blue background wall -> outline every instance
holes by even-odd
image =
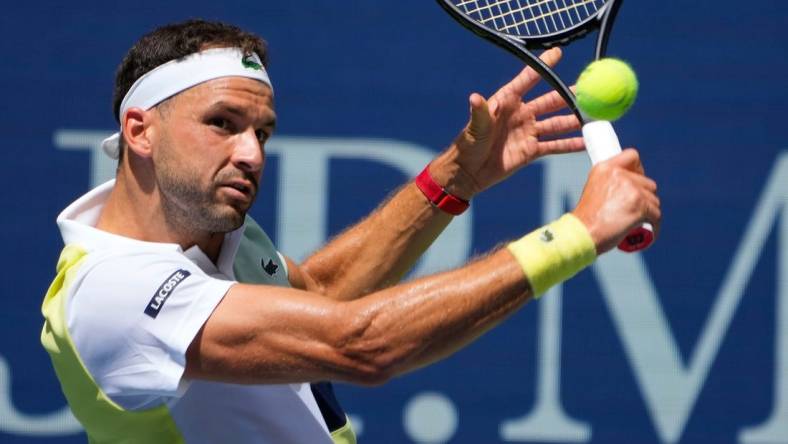
[[[648,173],[659,182],[664,214],[662,237],[653,249],[641,255],[645,275],[654,288],[667,328],[685,368],[636,370],[598,274],[587,271],[565,286],[561,315],[560,402],[567,415],[586,424],[588,433],[576,439],[556,438],[560,442],[627,443],[760,442],[740,434],[743,429],[765,423],[779,402],[788,403],[788,365],[779,367],[788,339],[777,314],[788,291],[788,274],[779,243],[788,232],[783,210],[788,190],[777,186],[774,209],[764,217],[781,223],[760,229],[767,243],[740,245],[770,178],[786,184],[788,171],[773,169],[788,145],[783,114],[788,98],[783,82],[788,62],[788,3],[779,1],[737,2],[727,0],[665,3],[630,0],[622,7],[609,52],[630,61],[640,76],[642,91],[632,112],[616,124],[622,142],[639,147]],[[17,2],[5,4],[0,19],[0,90],[3,98],[0,148],[1,267],[0,354],[7,365],[0,376],[0,443],[85,442],[84,435],[44,430],[36,425],[15,431],[11,417],[39,420],[63,407],[64,401],[46,355],[39,344],[40,302],[53,273],[61,242],[54,221],[60,210],[90,187],[90,152],[58,149],[53,137],[61,130],[112,131],[111,94],[115,68],[133,41],[157,25],[192,17],[226,20],[264,36],[270,43],[270,72],[276,86],[280,136],[386,139],[414,144],[437,152],[449,143],[467,119],[467,95],[474,90],[488,95],[520,68],[515,58],[460,29],[433,1],[270,2],[268,1]],[[501,423],[532,411],[537,404],[540,310],[532,303],[507,322],[452,358],[374,389],[340,386],[339,397],[363,427],[362,442],[503,442]],[[686,372],[739,252],[757,258],[720,338],[721,344],[701,382],[698,397],[686,414],[666,413],[687,420],[673,436],[662,432],[637,372],[673,378]],[[544,165],[535,165],[476,199],[472,207],[471,252],[476,255],[541,223]],[[408,177],[399,170],[377,162],[344,158],[330,163],[328,214],[324,223],[328,233],[335,233],[370,210]],[[262,192],[253,214],[274,236],[278,231],[277,155],[270,158]],[[570,47],[559,72],[570,79],[577,74],[590,55],[590,40]],[[425,392],[438,393],[438,407],[417,403]],[[407,421],[409,413],[435,423],[427,426]],[[788,442],[788,430],[773,433],[773,442]],[[788,424],[788,417],[777,415],[774,424]],[[686,8],[680,16],[665,5]],[[431,412],[419,415],[419,404]],[[638,347],[654,346],[644,339]]]

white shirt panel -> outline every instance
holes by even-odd
[[[190,388],[170,410],[175,423],[182,432],[187,443],[280,444],[333,444],[308,384],[259,385],[255,386],[230,384],[196,380],[191,382]],[[307,397],[295,396],[300,392],[306,392]]]
[[[78,273],[78,280],[70,289],[70,298],[66,306],[69,332],[85,365],[104,392],[125,408],[137,409],[161,402],[161,397],[173,397],[178,395],[180,381],[185,369],[185,351],[199,330],[234,282],[210,277],[183,255],[173,252],[130,252],[114,251],[110,253],[99,252],[90,254]],[[155,319],[144,312],[160,289],[179,269],[191,273],[174,287],[160,306]]]
[[[95,228],[100,212],[114,184],[110,181],[94,189],[67,207],[58,218],[58,224],[66,244],[81,245],[89,254],[72,285],[66,307],[67,326],[79,355],[101,389],[121,406],[130,410],[140,410],[166,404],[187,443],[286,444],[290,443],[333,444],[309,384],[263,385],[242,385],[183,379],[186,350],[196,334],[235,281],[233,264],[243,238],[244,226],[226,235],[216,265],[196,246],[184,251],[176,244],[145,242],[108,233]],[[144,313],[156,293],[178,269],[190,272],[170,293],[155,319]],[[268,277],[257,271],[262,280],[274,285],[287,285],[285,261],[272,245],[262,246],[255,244],[252,248],[262,259],[274,257],[281,260],[284,276]]]

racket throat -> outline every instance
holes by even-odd
[[[572,92],[544,62],[540,58],[528,51],[514,50],[513,52],[540,75],[542,79],[546,81],[551,87],[557,91],[567,104],[570,109],[575,115],[581,123],[585,123],[587,120],[580,111],[577,105],[575,96]],[[509,42],[515,49],[516,44]]]

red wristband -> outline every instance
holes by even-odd
[[[438,184],[434,180],[429,173],[429,163],[422,172],[415,178],[415,184],[433,205],[447,213],[454,215],[462,214],[469,206],[469,202],[451,194]]]

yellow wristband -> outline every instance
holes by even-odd
[[[596,247],[585,225],[572,214],[567,213],[557,220],[532,232],[507,246],[508,250],[512,253],[522,268],[532,288],[535,298],[539,297],[551,287],[570,278],[593,262],[596,257]]]

